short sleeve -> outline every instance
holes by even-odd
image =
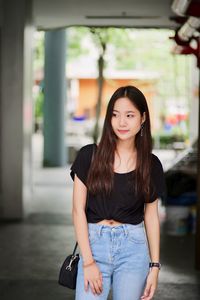
[[[83,146],[78,152],[74,161],[70,168],[70,175],[73,181],[74,181],[75,173],[81,181],[86,185],[86,181],[88,172],[90,166],[92,151],[92,144],[88,144],[88,145]]]
[[[163,198],[163,200],[166,196],[166,186],[165,177],[162,165],[159,159],[156,155],[152,154],[152,164],[151,177],[150,196],[150,203],[155,201],[158,198]]]

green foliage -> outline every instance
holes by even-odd
[[[184,99],[186,107],[189,101],[189,85],[189,80],[191,56],[173,55],[171,52],[174,46],[174,41],[168,37],[175,35],[172,30],[146,29],[121,28],[75,27],[70,27],[66,30],[67,38],[67,62],[71,62],[85,56],[95,57],[96,61],[102,53],[102,45],[105,45],[105,67],[115,70],[146,71],[157,73],[156,84],[157,93],[154,99],[157,107],[155,107],[158,115],[162,112],[164,117],[167,113],[168,107],[168,100],[172,98],[175,99]],[[36,39],[37,45],[35,52],[35,56],[34,69],[43,66],[44,56],[44,33],[40,33]],[[36,101],[36,107],[35,112],[36,116],[42,116],[42,111],[43,95],[39,95]],[[181,133],[177,131],[172,133],[172,135]],[[170,138],[168,137],[163,137],[163,141]]]
[[[35,105],[35,111],[34,116],[35,114],[35,119],[42,118],[43,116],[43,112],[44,98],[44,94],[41,89],[36,98]]]
[[[107,52],[105,56],[106,64],[107,69],[112,65],[116,70],[129,70],[154,71],[158,73],[160,77],[157,84],[159,98],[164,99],[171,96],[185,96],[186,89],[184,87],[187,83],[186,73],[189,74],[189,64],[191,60],[191,56],[184,56],[171,54],[174,44],[173,40],[169,39],[169,37],[174,35],[173,30],[145,29],[120,28],[86,27],[69,27],[67,30],[67,61],[72,62],[82,56],[94,56],[94,48],[100,55],[101,51],[101,47],[100,38],[106,45]],[[35,39],[36,41],[34,65],[34,70],[42,67],[44,63],[44,32],[38,32]]]
[[[34,60],[33,67],[35,71],[36,71],[41,68],[43,68],[44,64],[44,32],[40,32],[35,32],[34,41],[35,41],[34,54]]]
[[[89,50],[83,43],[85,38],[90,38],[90,34],[88,28],[86,27],[70,27],[67,31],[67,59],[70,61],[72,61],[83,55],[87,55],[89,54]]]
[[[155,145],[155,140],[158,139],[159,139],[159,146],[161,149],[172,148],[174,143],[177,142],[185,143],[188,139],[189,138],[188,134],[173,134],[171,135],[163,134],[158,137],[155,136],[157,135],[152,135],[153,145]]]

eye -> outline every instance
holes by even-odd
[[[112,115],[114,117],[118,116],[117,115],[117,114],[113,112]]]
[[[134,116],[135,115],[131,114],[126,115],[131,118],[134,117]]]

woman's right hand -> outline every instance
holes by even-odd
[[[88,284],[89,284],[92,291],[94,295],[97,294],[101,294],[101,293],[103,289],[103,281],[102,274],[99,269],[96,263],[95,262],[91,265],[86,267],[83,267],[84,271],[84,285],[86,293],[88,290]]]

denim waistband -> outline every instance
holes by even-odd
[[[137,228],[144,227],[144,222],[142,221],[141,223],[135,224],[123,224],[115,226],[104,225],[95,223],[88,223],[88,230],[91,231],[95,231],[100,235],[104,232],[116,232],[121,233],[121,232],[127,235],[128,233],[129,232]]]

